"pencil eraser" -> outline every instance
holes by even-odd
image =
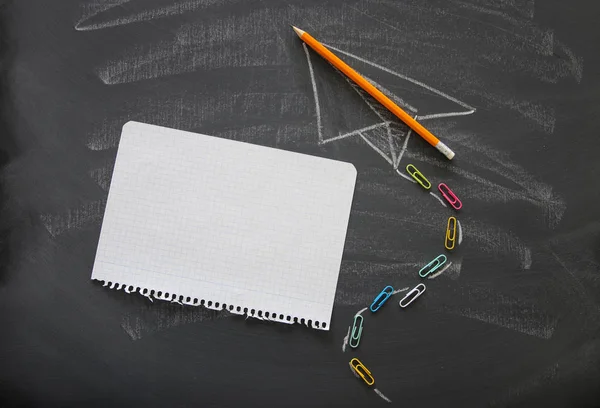
[[[440,141],[439,141],[437,145],[435,146],[438,151],[439,151],[450,160],[452,160],[455,155],[455,154],[450,148]]]

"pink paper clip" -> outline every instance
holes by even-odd
[[[462,203],[458,197],[454,194],[446,184],[442,183],[438,184],[438,188],[442,195],[446,200],[454,209],[458,210],[462,208]]]

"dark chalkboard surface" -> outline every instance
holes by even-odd
[[[233,406],[374,406],[387,403],[353,376],[347,362],[358,356],[374,374],[377,388],[397,406],[600,407],[600,196],[596,175],[600,174],[600,57],[598,53],[600,5],[597,1],[473,0],[284,1],[276,0],[5,0],[0,7],[1,180],[2,184],[0,302],[0,406]],[[359,172],[330,332],[275,324],[110,290],[89,279],[121,129],[129,119],[352,162]],[[400,288],[418,284],[418,268],[443,251],[443,233],[450,210],[403,176],[408,163],[414,163],[435,184],[444,181],[462,198],[463,244],[449,256],[452,266],[443,274],[427,282],[427,292],[406,311],[391,301],[375,315],[365,314],[365,329],[359,350],[342,352],[343,339],[354,316],[387,284]],[[457,153],[451,163],[366,97],[299,41],[289,24],[305,29],[326,44],[415,115]]]

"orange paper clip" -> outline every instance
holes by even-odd
[[[375,383],[374,377],[371,374],[371,373],[357,358],[350,359],[350,366],[354,373],[362,378],[369,387]]]
[[[458,197],[452,192],[446,184],[442,183],[438,184],[438,188],[442,195],[446,200],[454,209],[458,210],[462,208],[462,203]]]

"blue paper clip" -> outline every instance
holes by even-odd
[[[406,294],[402,300],[400,300],[399,305],[401,308],[405,308],[411,304],[417,298],[425,292],[426,288],[425,284],[420,283],[414,288]]]
[[[394,290],[393,287],[388,285],[381,292],[374,300],[372,304],[370,305],[370,309],[372,312],[376,312],[389,298],[393,293]]]
[[[361,337],[363,328],[363,319],[362,315],[355,316],[349,341],[349,345],[353,348],[357,348],[360,342]]]
[[[424,278],[433,273],[446,263],[447,259],[446,255],[441,254],[430,262],[419,271],[419,276],[423,278]]]

